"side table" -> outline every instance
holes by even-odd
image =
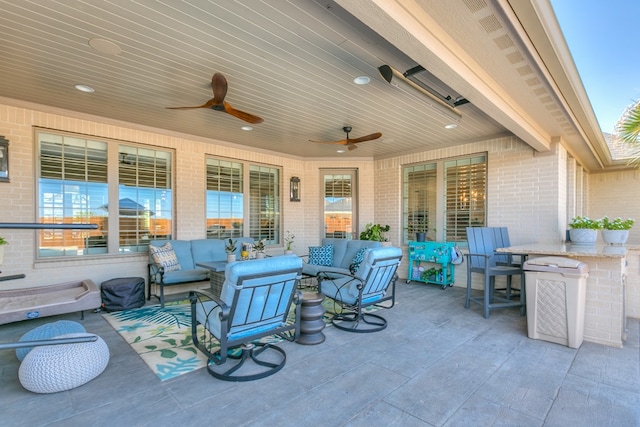
[[[305,345],[315,345],[324,342],[326,338],[322,331],[326,327],[323,318],[325,310],[322,304],[324,298],[324,294],[313,292],[303,292],[303,296],[300,309],[301,320],[300,329],[300,335],[297,340],[297,343]]]

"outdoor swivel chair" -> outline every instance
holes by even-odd
[[[365,311],[368,307],[392,308],[395,303],[395,288],[397,277],[396,272],[402,257],[402,252],[400,248],[392,247],[380,247],[382,248],[367,249],[364,254],[363,260],[354,274],[347,274],[336,272],[318,272],[318,290],[327,297],[335,301],[336,308],[332,315],[332,323],[336,328],[352,332],[374,332],[382,330],[387,327],[387,321],[382,316]],[[378,305],[388,300],[392,301],[390,306]]]
[[[282,338],[292,341],[298,337],[300,325],[300,309],[298,309],[302,296],[297,289],[301,275],[302,263],[301,259],[292,255],[263,259],[232,262],[227,265],[221,295],[218,297],[207,291],[191,291],[189,296],[191,305],[192,325],[192,339],[197,348],[205,354],[209,360],[207,369],[212,376],[226,381],[248,381],[266,377],[275,373],[284,367],[286,360],[286,352],[276,345],[259,341],[261,338],[277,334]],[[288,321],[288,314],[295,304],[295,318]],[[198,332],[197,324],[204,326],[205,332]]]
[[[491,227],[467,227],[466,231],[469,248],[469,252],[467,255],[467,284],[465,308],[470,308],[470,301],[482,305],[484,318],[489,318],[489,312],[494,309],[512,307],[521,307],[521,315],[525,315],[525,278],[522,266],[500,264],[505,256],[495,253],[496,245],[494,231]],[[483,296],[471,298],[472,284],[472,273],[480,273],[484,275],[483,288]],[[510,300],[510,280],[512,275],[520,275],[521,280],[519,300]],[[507,290],[507,295],[503,297],[495,293],[495,276],[505,276],[508,281]]]

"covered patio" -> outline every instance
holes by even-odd
[[[387,330],[373,334],[351,334],[330,327],[325,329],[326,341],[318,346],[304,346],[294,343],[282,344],[288,356],[284,370],[270,377],[246,383],[225,382],[214,379],[203,369],[162,382],[147,367],[142,360],[99,314],[88,313],[82,322],[88,331],[100,335],[108,344],[111,355],[108,367],[100,376],[83,386],[69,391],[46,395],[34,394],[22,388],[17,377],[19,364],[13,351],[1,351],[0,358],[2,366],[0,404],[3,408],[3,423],[14,426],[64,425],[69,426],[102,425],[153,426],[186,425],[215,425],[434,426],[472,425],[565,426],[632,426],[640,424],[640,330],[638,319],[629,319],[628,340],[623,348],[614,348],[586,342],[577,350],[527,337],[526,322],[517,309],[499,310],[485,321],[477,307],[464,310],[464,289],[446,288],[414,283],[399,283],[397,307],[382,312],[389,322]],[[79,314],[12,323],[0,328],[0,342],[13,341],[37,325],[59,319],[79,320]]]

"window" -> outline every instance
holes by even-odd
[[[487,173],[486,154],[477,156],[448,161],[444,162],[445,188],[445,240],[452,242],[466,241],[466,227],[475,226],[484,226],[486,219],[486,183]]]
[[[428,233],[429,237],[435,239],[435,234],[434,232],[436,220],[436,197],[437,172],[436,163],[431,164],[417,165],[404,168],[403,173],[403,221],[404,219],[403,229],[405,232],[405,241],[416,240],[416,233]]]
[[[206,166],[207,175],[206,180],[206,222],[207,238],[224,239],[235,237],[240,237],[244,235],[244,207],[243,184],[243,164],[226,160],[206,159]]]
[[[37,137],[39,148],[38,221],[42,223],[63,224],[93,223],[98,225],[98,230],[68,230],[52,229],[39,231],[38,257],[97,255],[101,254],[146,251],[149,238],[170,237],[172,224],[171,161],[171,154],[166,152],[90,139],[78,136],[45,132],[38,132]],[[110,172],[119,182],[109,183]]]
[[[403,168],[403,226],[405,242],[416,239],[415,232],[426,232],[429,239],[435,240],[444,238],[447,242],[462,242],[466,240],[466,226],[484,226],[486,219],[486,206],[485,202],[487,167],[485,153],[477,156],[441,161],[443,162],[407,166]],[[442,226],[444,231],[436,233],[439,213],[444,218]],[[438,192],[442,188],[442,200]]]
[[[277,168],[261,165],[246,165],[242,163],[228,160],[210,158],[206,159],[207,176],[206,202],[207,208],[206,216],[207,238],[225,239],[235,237],[248,236],[256,240],[266,239],[267,244],[278,244],[280,240],[280,172]]]

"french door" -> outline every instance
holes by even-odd
[[[322,215],[322,226],[323,228],[321,232],[324,237],[330,237],[350,239],[358,239],[356,235],[358,230],[357,217],[357,196],[356,192],[357,186],[357,169],[326,169],[321,171],[321,176],[323,188]]]

